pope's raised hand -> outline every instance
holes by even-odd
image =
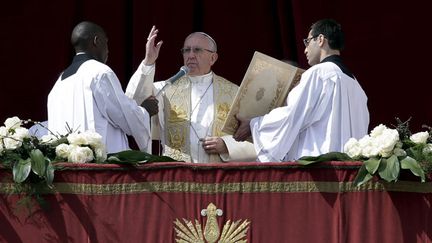
[[[164,41],[160,41],[155,44],[157,36],[159,30],[154,26],[153,26],[148,36],[146,46],[146,52],[144,62],[145,65],[153,65],[158,57],[161,46],[163,42]]]

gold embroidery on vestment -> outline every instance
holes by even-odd
[[[165,137],[166,145],[164,154],[178,160],[187,161],[191,161],[190,152],[190,135],[191,103],[191,88],[190,81],[187,77],[183,77],[175,83],[166,89],[164,98],[165,108]],[[238,86],[219,76],[213,75],[213,81],[214,117],[211,129],[211,136],[215,136],[220,137],[226,135],[221,129],[229,111],[229,109],[238,89]],[[215,162],[220,161],[220,157],[217,155],[210,155],[210,160]]]

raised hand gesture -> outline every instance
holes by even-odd
[[[155,44],[156,38],[157,38],[158,28],[157,30],[155,26],[153,26],[148,36],[146,46],[146,52],[144,62],[145,65],[153,65],[158,57],[161,46],[163,42],[164,41],[160,41]]]

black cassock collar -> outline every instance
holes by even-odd
[[[342,58],[338,55],[332,55],[325,58],[320,62],[322,63],[327,62],[331,62],[337,65],[342,71],[344,73],[354,79],[356,78],[354,76],[345,65],[342,60]]]
[[[75,74],[81,65],[85,62],[91,59],[93,59],[91,56],[85,53],[81,53],[83,54],[79,54],[74,57],[70,66],[65,69],[61,76],[61,80],[63,80]]]

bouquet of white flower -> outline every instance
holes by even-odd
[[[0,126],[0,163],[4,166],[13,168],[13,178],[15,182],[21,183],[27,180],[31,182],[38,182],[45,181],[49,188],[52,184],[54,176],[54,170],[53,163],[58,162],[66,162],[66,161],[78,163],[97,162],[102,162],[106,160],[107,156],[105,146],[102,142],[102,137],[94,131],[86,131],[81,133],[70,131],[67,135],[56,136],[52,133],[44,136],[40,139],[30,135],[28,129],[21,126],[32,122],[29,120],[22,120],[15,116],[7,119],[4,123],[5,126]]]
[[[396,117],[398,123],[395,129],[391,129],[386,126],[381,124],[374,128],[369,134],[358,140],[354,138],[349,139],[344,146],[344,153],[333,152],[315,157],[308,156],[299,159],[298,162],[305,165],[318,162],[336,160],[360,161],[364,162],[358,173],[354,183],[357,185],[363,184],[370,180],[374,175],[378,175],[383,179],[389,182],[398,180],[401,169],[406,169],[412,172],[416,176],[420,177],[423,183],[425,180],[425,173],[431,172],[432,166],[432,128],[425,126],[429,131],[424,131],[413,134],[409,131],[408,121],[402,122]]]
[[[135,165],[148,162],[159,162],[176,161],[168,156],[157,156],[141,151],[127,150],[107,155],[105,145],[102,141],[102,136],[93,131],[77,132],[68,127],[68,134],[62,135],[56,135],[49,131],[49,134],[39,138],[30,134],[28,129],[22,126],[31,123],[37,123],[40,129],[47,129],[42,123],[34,122],[30,120],[22,120],[15,116],[6,120],[4,126],[0,126],[0,166],[12,169],[13,179],[15,183],[15,188],[17,193],[25,193],[26,196],[34,197],[43,208],[46,202],[40,195],[47,190],[53,189],[53,185],[55,166],[56,162],[87,163],[115,163],[120,164]]]
[[[432,144],[430,143],[431,137],[430,132],[426,131],[411,134],[407,128],[408,123],[403,123],[399,122],[397,129],[390,129],[381,124],[373,129],[370,134],[365,136],[359,140],[352,138],[345,144],[344,151],[352,158],[364,161],[363,165],[360,169],[356,179],[356,184],[360,185],[368,181],[376,174],[386,181],[397,181],[400,173],[400,169],[409,169],[415,175],[420,177],[423,183],[425,180],[425,171],[422,167],[422,163],[432,163]]]
[[[107,156],[104,144],[102,142],[102,137],[98,133],[91,131],[87,131],[80,133],[75,132],[67,134],[66,139],[63,143],[58,141],[58,137],[54,136],[50,134],[48,135],[42,136],[41,141],[43,144],[51,145],[55,144],[55,152],[58,160],[66,161],[76,163],[98,162],[102,162],[106,160]]]

